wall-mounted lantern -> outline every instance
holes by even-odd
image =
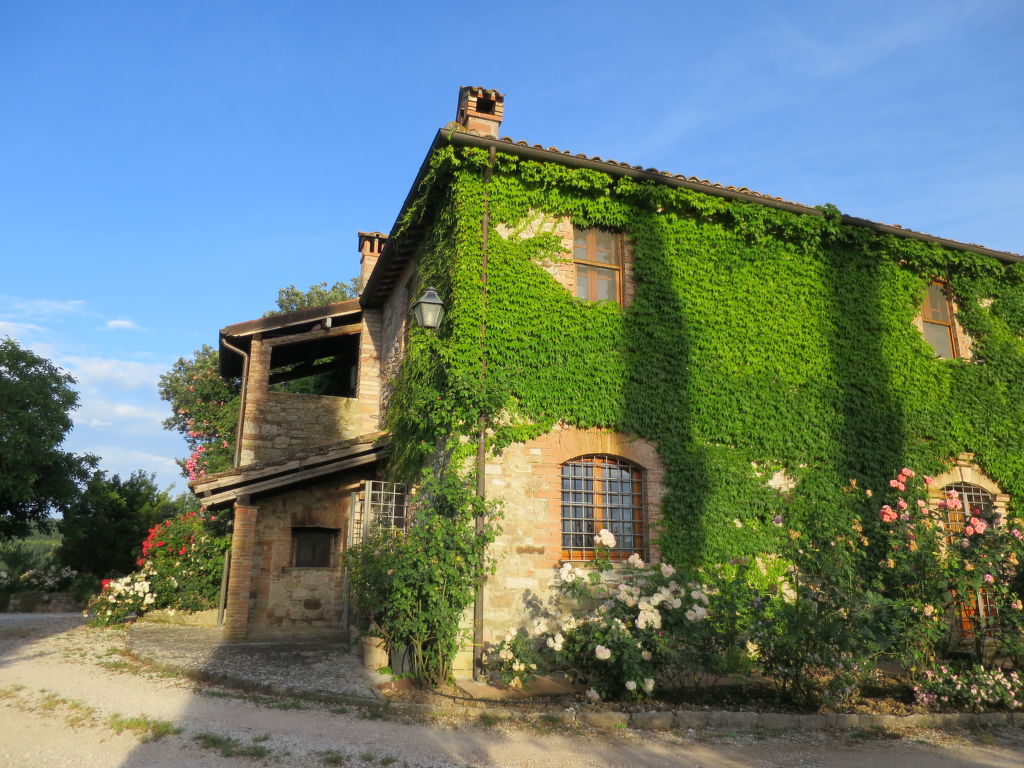
[[[433,287],[429,287],[425,292],[413,305],[413,310],[417,324],[424,329],[433,330],[437,329],[443,320],[446,309],[444,304]]]

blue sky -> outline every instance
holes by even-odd
[[[168,410],[155,393],[159,374],[204,343],[215,344],[219,327],[257,317],[273,306],[278,287],[347,279],[357,272],[356,230],[389,230],[436,130],[453,117],[459,84],[483,85],[507,93],[503,135],[749,188],[809,204],[833,203],[846,213],[1017,253],[1024,250],[1024,5],[1017,0],[784,2],[574,2],[463,4],[404,2],[357,4],[321,1],[88,2],[0,3],[0,330],[67,369],[78,379],[82,402],[68,446],[100,455],[102,468],[125,475],[140,467],[184,488],[172,460],[185,454],[183,441],[159,427]]]

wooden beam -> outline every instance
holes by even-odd
[[[379,438],[386,436],[382,431],[370,435],[367,439],[318,454],[314,454],[267,466],[260,466],[247,470],[243,468],[220,476],[189,483],[196,495],[208,494],[222,488],[239,486],[263,477],[272,477],[308,467],[315,466],[352,455],[356,455],[370,451],[384,454],[386,446],[378,443]]]
[[[282,346],[309,341],[325,339],[354,334],[361,332],[362,323],[334,327],[328,330],[317,328],[307,332],[274,337],[264,339],[264,344],[271,347]]]
[[[339,462],[318,466],[301,471],[258,482],[249,483],[243,486],[202,497],[202,501],[207,505],[213,505],[236,499],[244,495],[253,495],[317,478],[326,476],[349,469],[374,463],[380,458],[375,454],[365,454]]]

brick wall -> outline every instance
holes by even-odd
[[[412,259],[397,281],[383,308],[381,335],[381,361],[379,369],[381,392],[381,411],[385,409],[390,395],[393,378],[397,373],[405,350],[407,329],[410,318],[410,311],[414,298],[416,271],[415,266],[417,259]]]
[[[252,585],[249,606],[248,637],[336,632],[340,625],[342,606],[342,580],[341,557],[345,544],[349,493],[359,485],[353,477],[343,477],[299,488],[260,501],[252,563]],[[292,566],[292,526],[313,526],[337,529],[336,547],[330,568],[297,568]]]
[[[663,465],[653,444],[621,433],[595,429],[587,430],[556,426],[551,432],[527,443],[508,446],[501,456],[487,463],[487,496],[504,501],[503,532],[490,550],[497,560],[497,571],[487,582],[484,601],[485,621],[485,642],[492,642],[510,627],[525,626],[535,614],[530,605],[545,605],[554,598],[555,574],[561,560],[561,464],[585,454],[606,454],[625,458],[644,468],[645,497],[649,539],[656,532],[661,501],[665,493]],[[656,561],[660,554],[652,547],[649,556]]]
[[[375,427],[368,427],[360,417],[356,399],[332,396],[267,392],[258,398],[257,402],[247,405],[247,418],[242,444],[242,465],[283,460],[300,452],[372,432]]]

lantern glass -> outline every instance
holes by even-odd
[[[438,328],[445,314],[445,307],[434,288],[428,288],[424,294],[412,305],[417,324],[422,328],[432,330]]]

